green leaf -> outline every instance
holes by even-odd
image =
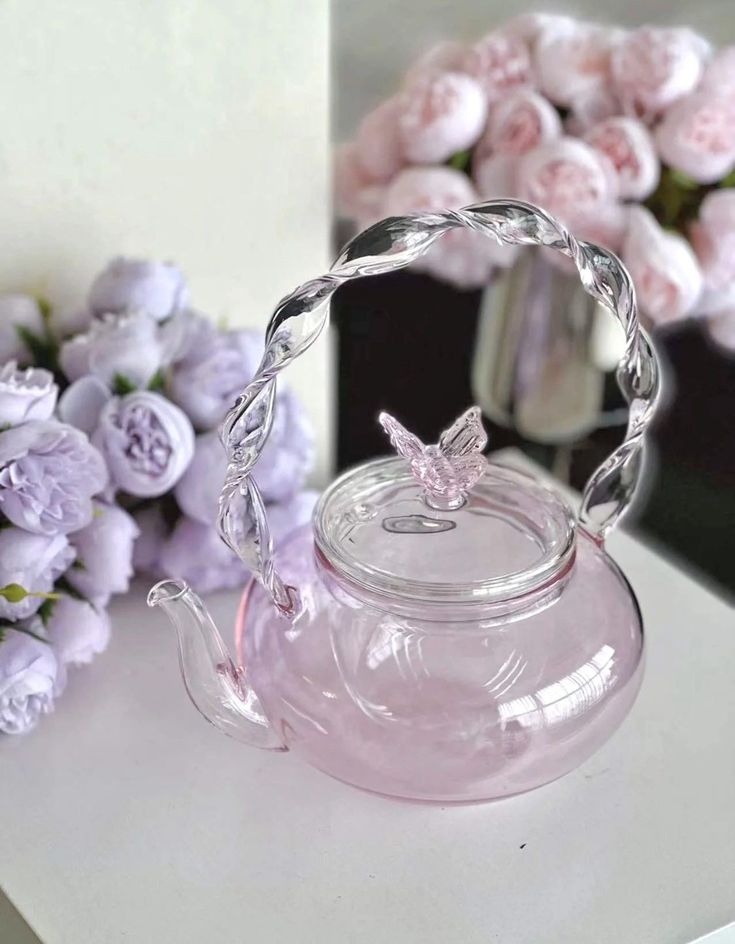
[[[699,188],[700,184],[687,175],[673,168],[669,168],[669,173],[672,181],[684,190],[695,190]]]
[[[137,390],[137,386],[127,377],[120,373],[115,373],[113,377],[112,388],[113,393],[118,396],[123,396]]]
[[[42,296],[37,296],[36,299],[43,319],[47,326],[49,323],[52,311],[52,307],[48,299]]]
[[[53,612],[53,610],[56,604],[56,599],[46,599],[36,613],[40,618],[46,627]]]
[[[159,392],[163,390],[165,383],[165,373],[162,368],[159,368],[151,379],[148,385],[148,389],[151,391]]]
[[[49,334],[44,337],[38,335],[21,325],[15,325],[16,332],[30,352],[35,366],[46,369],[55,374],[59,372],[58,358],[59,344],[57,340]]]
[[[448,159],[447,166],[464,172],[468,171],[471,158],[471,151],[469,149],[457,152]]]
[[[19,603],[30,595],[22,586],[16,583],[11,583],[0,589],[0,596],[4,597],[9,603]]]
[[[723,178],[719,186],[725,188],[735,187],[735,170],[734,170]]]

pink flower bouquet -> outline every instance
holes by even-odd
[[[470,46],[446,41],[425,54],[407,71],[399,91],[362,120],[354,140],[340,147],[334,167],[337,209],[361,229],[383,216],[461,206],[491,198],[516,197],[541,206],[564,221],[575,234],[619,253],[633,276],[643,314],[654,327],[694,316],[706,319],[710,334],[722,347],[735,347],[735,46],[714,54],[707,40],[685,28],[644,27],[630,31],[588,23],[561,16],[537,14],[517,17]],[[511,265],[515,255],[475,234],[457,231],[436,244],[420,262],[425,270],[464,289],[486,285],[496,267]]]
[[[261,331],[221,330],[188,306],[188,291],[182,274],[174,265],[116,259],[93,282],[86,305],[74,312],[55,312],[28,296],[0,296],[0,732],[21,733],[31,729],[64,688],[68,666],[86,663],[106,647],[111,631],[106,607],[112,595],[126,592],[134,570],[156,576],[182,576],[201,592],[242,585],[249,577],[242,562],[220,539],[215,528],[218,497],[225,473],[225,454],[216,431],[230,405],[257,368],[262,350]],[[315,495],[303,489],[314,455],[312,431],[300,402],[287,387],[279,391],[272,435],[256,472],[263,499],[272,506],[275,540],[309,518]]]

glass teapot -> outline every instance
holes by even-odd
[[[191,700],[209,721],[234,738],[259,747],[300,752],[308,762],[343,781],[384,794],[430,801],[486,800],[525,791],[565,774],[594,752],[620,724],[635,699],[643,672],[642,618],[630,585],[604,549],[604,539],[632,498],[641,467],[642,441],[658,395],[658,366],[650,344],[639,324],[631,280],[617,258],[603,248],[576,240],[544,211],[507,199],[453,211],[389,218],[351,240],[328,274],[305,284],[281,302],[268,325],[263,362],[223,423],[222,438],[229,459],[218,524],[222,537],[256,575],[244,591],[236,626],[236,658],[232,658],[201,601],[184,583],[166,579],[150,590],[149,605],[162,607],[177,627],[181,668]],[[274,551],[262,500],[251,473],[267,440],[273,416],[277,375],[315,341],[328,321],[331,295],[346,280],[390,271],[410,264],[442,236],[463,226],[508,244],[537,245],[566,254],[576,266],[585,289],[618,317],[627,338],[617,378],[631,410],[625,440],[587,482],[577,516],[560,493],[525,473],[487,460],[479,410],[471,408],[428,447],[386,413],[379,418],[398,456],[368,462],[343,474],[320,496],[311,525],[298,529]],[[407,357],[420,356],[420,340]]]

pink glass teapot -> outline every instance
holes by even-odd
[[[642,619],[631,587],[604,549],[604,539],[632,498],[640,469],[643,437],[659,391],[657,361],[638,320],[630,278],[615,256],[597,246],[576,241],[559,223],[530,205],[504,199],[454,211],[385,219],[352,240],[328,274],[305,284],[280,303],[267,328],[265,353],[256,375],[228,414],[221,435],[230,460],[220,503],[219,532],[256,576],[244,592],[236,630],[237,658],[233,660],[201,601],[183,582],[166,580],[151,589],[148,604],[162,606],[177,628],[181,668],[191,700],[207,719],[230,736],[255,746],[300,752],[308,762],[339,779],[379,793],[424,800],[461,801],[496,798],[527,790],[565,774],[594,752],[620,724],[635,699],[643,671]],[[278,374],[315,341],[328,321],[331,295],[346,280],[387,272],[410,264],[446,232],[464,226],[508,244],[537,245],[563,252],[575,263],[585,289],[618,317],[627,338],[617,380],[631,407],[626,439],[588,481],[577,516],[560,493],[525,474],[484,458],[485,439],[477,408],[470,409],[432,445],[427,446],[386,413],[379,417],[398,455],[368,462],[343,474],[321,495],[311,524],[296,531],[274,551],[263,504],[251,472],[269,436]]]

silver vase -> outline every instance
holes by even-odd
[[[609,313],[585,292],[576,276],[568,275],[549,263],[541,252],[523,251],[512,267],[502,272],[485,291],[482,298],[471,378],[475,400],[490,419],[535,443],[560,446],[573,443],[600,426],[617,420],[603,412],[605,375],[618,364],[624,345],[624,335]]]

